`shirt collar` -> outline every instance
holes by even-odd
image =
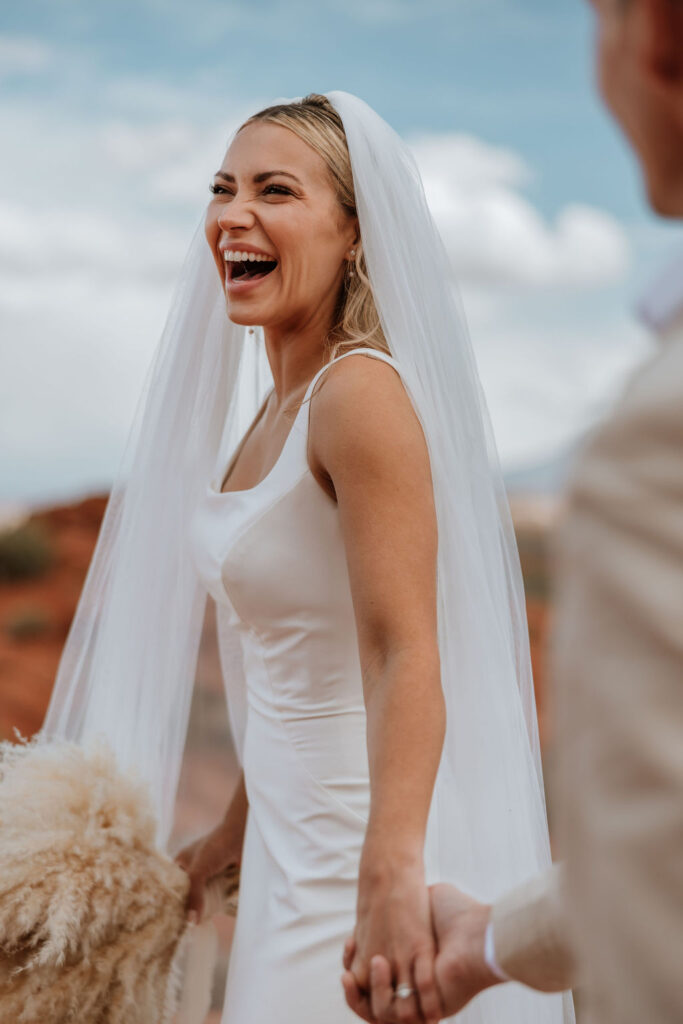
[[[642,295],[635,308],[636,314],[642,323],[655,334],[660,341],[665,341],[671,336],[678,333],[679,329],[683,328],[683,250],[666,264]]]

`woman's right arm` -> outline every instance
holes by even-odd
[[[204,887],[209,880],[225,871],[228,867],[240,864],[248,810],[248,800],[242,771],[233,796],[221,822],[205,836],[199,838],[179,852],[175,858],[176,862],[189,873],[191,883],[186,905],[186,911],[188,915],[196,914],[197,920],[201,919],[204,902]]]

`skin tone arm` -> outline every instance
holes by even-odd
[[[355,612],[366,709],[371,798],[370,814],[361,861],[351,970],[361,990],[369,987],[370,957],[379,952],[389,959],[397,984],[407,983],[419,993],[401,1001],[404,1021],[436,1021],[442,1014],[434,976],[435,949],[424,873],[423,852],[428,813],[445,732],[445,706],[441,687],[436,602],[437,524],[428,451],[420,423],[398,373],[382,360],[360,356],[342,361],[327,371],[310,402],[309,463],[318,480],[326,479],[337,500]]]
[[[243,773],[241,773],[233,796],[222,820],[212,831],[180,851],[174,859],[189,873],[191,882],[186,905],[186,910],[189,920],[200,920],[204,902],[204,886],[211,878],[222,873],[229,865],[240,864],[248,809],[248,804]]]

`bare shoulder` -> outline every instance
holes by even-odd
[[[368,666],[391,651],[413,643],[422,648],[427,641],[430,651],[435,651],[438,530],[428,448],[421,424],[400,372],[389,362],[359,353],[330,366],[320,377],[320,388],[315,387],[310,409],[309,466],[324,490],[326,480],[337,506],[357,625],[361,665]],[[310,457],[312,452],[322,475],[317,475]]]
[[[364,353],[359,353],[340,360],[325,371],[314,389],[309,409],[309,464],[320,483],[337,496],[340,483],[366,479],[370,476],[404,483],[413,478],[418,485],[431,482],[428,450],[421,424],[399,372],[390,362]]]

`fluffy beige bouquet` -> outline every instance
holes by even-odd
[[[15,1024],[168,1024],[177,1004],[179,981],[178,956],[186,930],[185,903],[190,881],[184,869],[156,848],[154,814],[143,783],[117,769],[113,755],[102,743],[85,749],[69,742],[0,744],[0,1021]]]

